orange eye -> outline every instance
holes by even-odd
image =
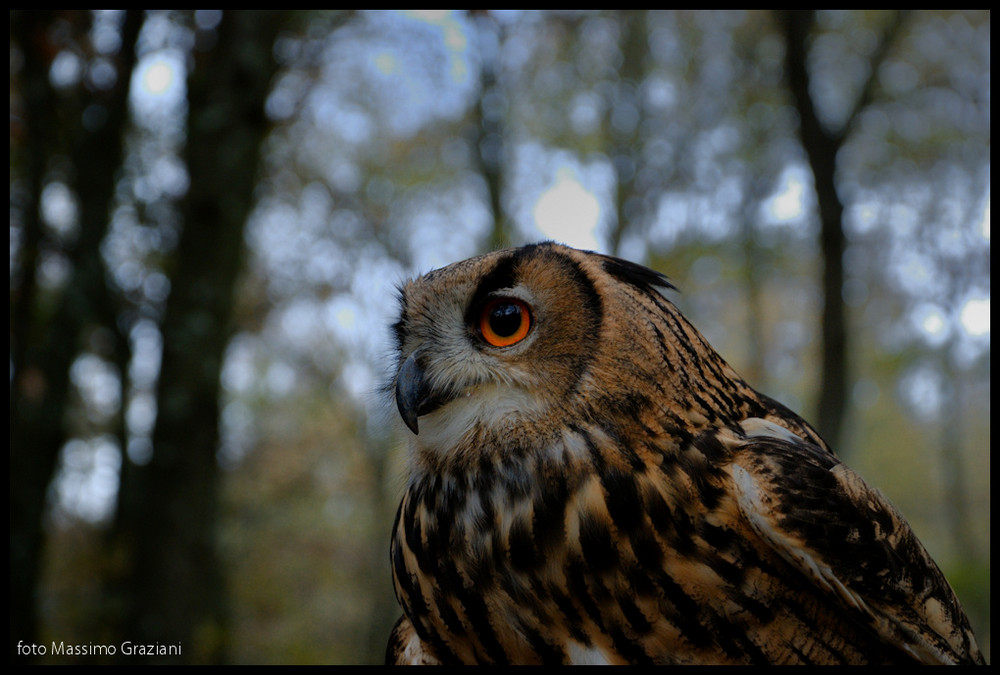
[[[531,327],[531,315],[527,305],[520,300],[511,298],[497,298],[487,303],[482,309],[479,320],[479,330],[484,340],[489,344],[496,347],[506,347],[517,343],[526,337]]]

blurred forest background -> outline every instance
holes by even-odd
[[[379,663],[396,610],[388,563],[389,531],[402,484],[405,435],[382,396],[397,283],[409,276],[503,245],[553,239],[647,263],[673,278],[678,305],[749,382],[812,419],[848,462],[899,506],[958,591],[988,656],[990,644],[990,12],[386,11],[17,11],[10,12],[10,317],[11,655],[17,661],[18,643],[45,647],[42,663],[123,660],[52,654],[52,645],[118,645],[125,640],[183,646],[181,656],[161,659],[195,663]]]

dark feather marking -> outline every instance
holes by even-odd
[[[447,630],[454,634],[463,634],[465,629],[462,621],[449,602],[449,597],[443,594],[440,588],[434,591],[434,596],[432,600],[433,604],[444,623]]]
[[[426,574],[433,574],[437,562],[427,554],[428,550],[424,545],[422,539],[423,520],[416,517],[416,509],[420,500],[411,498],[406,501],[406,514],[404,520],[405,528],[404,532],[406,546],[413,554],[419,569]]]
[[[618,553],[613,541],[610,531],[603,522],[589,514],[582,514],[580,518],[580,547],[584,558],[593,572],[599,574],[613,570],[619,559]]]
[[[636,598],[638,594],[634,593],[635,588],[630,588],[631,593],[618,595],[616,602],[628,624],[638,635],[644,635],[649,633],[653,628],[653,626],[641,611],[636,603]]]
[[[648,653],[644,650],[640,641],[632,639],[625,633],[622,626],[615,624],[608,627],[607,634],[611,639],[613,648],[631,665],[653,665],[654,661]],[[634,612],[630,611],[623,605],[619,604],[619,608],[623,610],[628,614],[638,613],[638,609],[633,606]],[[631,603],[628,599],[623,599],[626,605]]]
[[[661,547],[652,533],[648,528],[643,528],[634,532],[630,536],[630,543],[638,563],[640,567],[648,571],[658,569],[662,564],[664,555]],[[638,494],[635,499],[639,499]]]
[[[539,656],[543,665],[560,665],[564,657],[563,650],[555,646],[544,640],[541,634],[533,630],[525,630],[524,632],[530,645],[535,653]]]
[[[770,660],[760,647],[751,640],[745,633],[742,626],[736,625],[727,618],[719,614],[715,614],[712,629],[717,637],[716,641],[722,651],[735,661],[742,661],[751,665],[769,665]]]
[[[538,552],[543,555],[565,544],[565,505],[569,498],[569,492],[565,479],[550,479],[545,482],[545,488],[540,490],[533,501],[533,518],[532,527]]]
[[[523,572],[529,572],[540,564],[541,560],[536,553],[533,534],[526,521],[522,519],[512,524],[508,539],[508,553],[513,569]]]
[[[601,481],[606,493],[606,505],[612,520],[617,529],[624,534],[631,533],[643,523],[644,518],[635,477],[608,466],[600,476]]]
[[[549,589],[548,595],[554,603],[557,610],[562,616],[564,620],[564,624],[574,640],[584,646],[590,646],[591,642],[589,638],[582,628],[582,618],[571,598],[561,587],[554,587]]]
[[[665,570],[655,577],[654,581],[664,594],[664,599],[672,605],[672,614],[678,628],[680,628],[685,639],[698,648],[702,648],[712,645],[715,641],[712,631],[702,623],[702,609],[696,601],[687,594],[682,586]]]
[[[571,556],[568,561],[566,571],[566,581],[570,596],[577,600],[581,605],[588,618],[595,623],[598,628],[603,631],[605,627],[602,615],[596,599],[592,595],[592,591],[587,580],[589,566],[583,557]]]
[[[472,634],[476,635],[486,652],[485,656],[494,663],[501,664],[508,663],[509,659],[503,647],[499,641],[496,631],[490,621],[488,610],[481,594],[460,592],[460,596],[470,622]]]
[[[417,620],[411,622],[421,640],[429,644],[439,659],[444,663],[459,663],[459,658],[451,649],[438,631],[427,625],[427,618],[430,613],[430,608],[428,604],[424,612],[417,615]],[[428,601],[424,598],[425,603]]]
[[[694,549],[693,539],[694,529],[688,517],[684,513],[677,514],[672,511],[669,505],[659,492],[651,487],[645,490],[642,494],[644,509],[649,518],[654,530],[660,539],[681,555],[689,555]]]

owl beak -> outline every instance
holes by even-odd
[[[426,380],[424,368],[419,361],[421,350],[417,349],[404,361],[397,374],[395,392],[396,404],[403,421],[414,434],[418,434],[418,416],[427,412],[428,404],[433,398]]]

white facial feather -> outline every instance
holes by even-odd
[[[486,383],[470,387],[457,398],[431,413],[420,418],[420,434],[413,440],[422,448],[442,452],[466,445],[466,436],[478,429],[503,429],[517,424],[518,419],[526,415],[536,415],[542,412],[545,406],[539,398],[532,393],[516,385],[503,383]]]

